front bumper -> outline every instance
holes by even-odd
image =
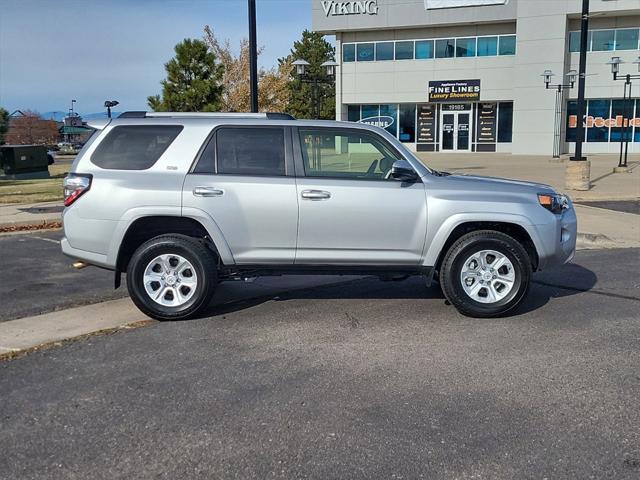
[[[536,229],[541,243],[538,253],[539,257],[539,264],[538,269],[541,270],[571,262],[575,254],[577,235],[577,217],[572,205],[561,214],[549,214],[549,222],[541,225],[536,225]]]

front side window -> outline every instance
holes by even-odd
[[[328,177],[342,179],[375,180],[389,180],[392,164],[401,157],[384,142],[369,132],[361,132],[357,130],[307,129],[300,129],[300,141],[302,147],[305,175],[309,177]]]
[[[499,39],[499,55],[515,55],[516,51],[516,36],[500,36]]]
[[[91,157],[91,162],[101,168],[107,169],[130,170],[145,170],[153,166],[184,128],[178,125],[128,125],[124,126],[115,126],[98,146]]]
[[[343,62],[354,62],[355,60],[355,44],[344,44],[343,47]]]
[[[375,59],[374,50],[374,43],[362,43],[357,45],[357,61],[372,61]]]
[[[474,37],[472,38],[458,38],[456,41],[456,57],[476,57],[476,38]]]
[[[376,51],[376,60],[380,61],[383,60],[393,60],[394,56],[394,42],[377,42],[375,47]]]
[[[436,58],[451,58],[455,56],[455,39],[439,39],[441,40],[436,40],[435,44],[435,48]]]
[[[215,137],[216,145],[216,152],[217,174],[261,176],[285,176],[285,159],[284,132],[283,128],[276,127],[256,128],[224,127],[217,130]]]

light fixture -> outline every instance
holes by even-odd
[[[572,89],[576,81],[578,74],[579,73],[575,70],[570,70],[567,74],[567,78],[568,76]]]
[[[624,63],[619,56],[615,56],[611,58],[611,59],[607,64],[611,65],[611,71],[615,78],[615,75],[616,77],[620,70],[620,63]]]
[[[310,64],[310,63],[302,59],[298,59],[292,63],[296,68],[296,75],[301,76],[305,75],[306,69]]]
[[[640,55],[633,63],[633,64],[637,64],[638,66],[638,70],[640,73]]]
[[[335,75],[335,69],[338,65],[338,63],[334,61],[330,60],[326,61],[321,64],[322,67],[325,67],[326,73],[327,76],[331,77]]]
[[[548,87],[552,76],[554,76],[554,74],[551,70],[547,69],[548,70],[545,70],[541,76],[545,77],[544,78],[544,83],[547,85],[547,89]]]

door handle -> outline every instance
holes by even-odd
[[[193,196],[210,197],[221,196],[225,193],[223,190],[212,187],[205,187],[202,186],[193,188]]]
[[[318,190],[304,190],[301,194],[302,199],[318,200],[322,200],[331,198],[330,192]]]

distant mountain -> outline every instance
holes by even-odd
[[[63,121],[64,117],[68,115],[68,112],[55,111],[45,112],[40,115],[47,120],[54,120],[58,122]],[[98,112],[85,114],[81,114],[82,120],[89,120],[96,119],[107,118],[107,114],[105,110],[101,112]],[[112,117],[117,117],[121,112],[112,111]]]

